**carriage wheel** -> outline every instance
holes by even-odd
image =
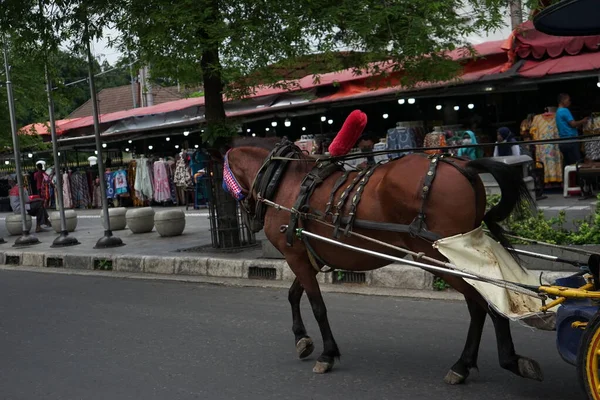
[[[600,400],[600,310],[588,324],[582,337],[578,354],[577,365],[577,370],[581,384],[589,399],[594,400]]]

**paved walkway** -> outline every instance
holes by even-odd
[[[58,235],[53,229],[49,229],[36,235],[42,243],[27,247],[28,250],[50,254],[83,254],[87,255],[91,252],[95,254],[161,256],[172,256],[193,248],[205,247],[206,251],[197,251],[206,255],[219,255],[210,247],[211,241],[210,224],[208,218],[208,212],[204,210],[185,210],[185,207],[177,207],[184,210],[186,217],[186,227],[182,236],[166,238],[160,236],[155,229],[151,233],[139,234],[134,234],[128,229],[113,232],[114,236],[121,238],[126,246],[108,249],[93,249],[96,243],[104,234],[101,216],[101,210],[76,210],[78,217],[78,224],[76,230],[71,235],[77,238],[82,244],[69,248],[51,248],[52,242]],[[0,226],[0,234],[8,243],[0,246],[4,250],[14,243],[18,236],[8,236],[4,222]],[[235,258],[243,254],[248,257],[257,257],[261,254],[258,248],[250,252],[236,253],[226,253],[228,258]],[[9,213],[0,213],[0,221],[4,221]],[[155,207],[156,211],[175,208]],[[263,239],[264,235],[258,234],[257,239]]]

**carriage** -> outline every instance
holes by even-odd
[[[575,366],[583,389],[589,399],[600,400],[600,253],[566,247],[562,249],[587,255],[586,265],[552,256],[515,249],[500,223],[531,198],[524,181],[506,165],[487,159],[469,161],[438,154],[430,155],[415,153],[383,164],[379,163],[360,170],[348,170],[343,167],[352,156],[347,154],[366,125],[366,116],[357,109],[349,117],[329,148],[332,156],[320,159],[306,155],[291,142],[242,142],[227,152],[223,160],[223,188],[239,201],[245,225],[252,231],[264,230],[268,239],[283,255],[296,277],[289,291],[296,350],[299,358],[304,359],[314,351],[315,346],[304,325],[299,306],[302,295],[306,293],[319,326],[323,342],[323,351],[312,368],[315,373],[325,373],[331,370],[340,353],[332,332],[316,275],[336,270],[359,271],[373,270],[394,262],[421,268],[442,278],[465,297],[471,319],[464,351],[443,380],[449,384],[465,383],[471,369],[476,368],[479,347],[485,319],[488,315],[494,324],[501,367],[524,378],[543,380],[543,374],[537,362],[516,353],[510,331],[509,320],[518,320],[540,329],[556,331],[558,352],[566,362]],[[565,0],[541,13],[537,21],[546,22],[546,31],[558,23],[557,31],[576,34],[576,27],[565,26],[581,19],[556,17],[571,6],[592,8],[586,15],[597,15],[598,1]],[[552,282],[534,275],[519,265],[518,256],[541,258],[549,262],[566,262],[578,267],[572,275]],[[500,202],[487,211],[485,191],[479,173],[489,173],[495,178],[502,193]],[[586,33],[600,31],[596,19],[586,20]],[[380,157],[386,151],[370,154]]]

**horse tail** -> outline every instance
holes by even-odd
[[[484,215],[483,220],[493,237],[506,248],[512,248],[505,231],[500,224],[514,212],[518,213],[528,208],[533,204],[533,200],[529,191],[520,174],[516,173],[514,168],[502,163],[489,159],[483,158],[468,162],[467,166],[475,170],[479,173],[490,173],[498,183],[501,193],[501,198],[499,203],[495,205]]]

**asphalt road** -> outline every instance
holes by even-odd
[[[464,344],[468,320],[464,303],[332,294],[325,295],[333,330],[342,353],[342,360],[329,375],[313,375],[314,354],[308,361],[296,360],[286,291],[272,289],[239,288],[155,281],[122,280],[102,277],[76,276],[10,271],[0,271],[0,399],[54,399],[338,399],[530,399],[559,400],[584,398],[579,389],[574,368],[564,363],[556,353],[553,333],[537,332],[515,325],[513,329],[517,351],[539,360],[547,379],[542,383],[521,379],[500,368],[497,361],[494,338],[488,321],[480,355],[480,373],[474,373],[467,385],[449,387],[441,381],[449,367],[456,361]],[[321,349],[320,335],[305,300],[303,310],[309,333],[317,340],[317,352]]]

